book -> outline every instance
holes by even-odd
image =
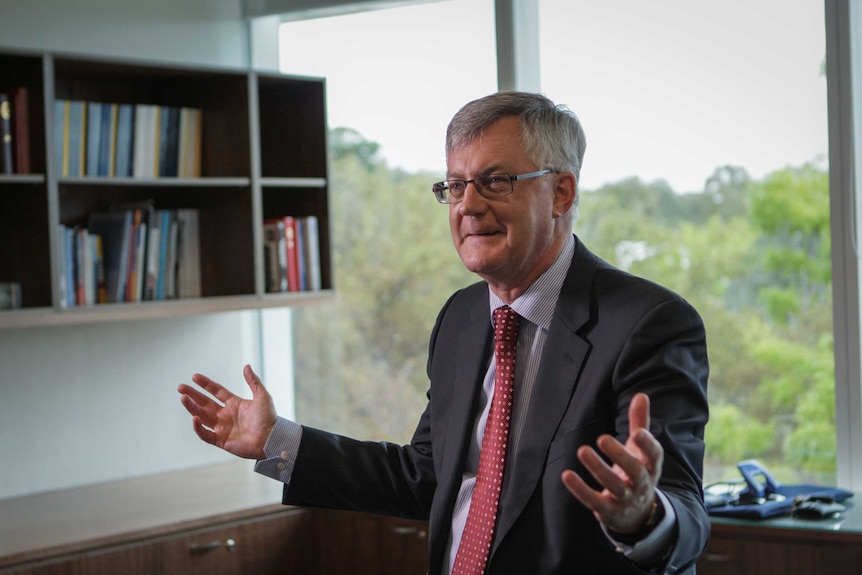
[[[115,164],[116,144],[118,113],[118,104],[104,103],[101,107],[101,116],[99,124],[100,128],[100,144],[98,152],[97,175],[111,177],[115,176]]]
[[[304,245],[305,249],[306,271],[308,278],[308,289],[312,291],[317,291],[322,289],[321,269],[320,264],[319,226],[318,219],[315,215],[311,215],[304,218],[304,234],[305,238]]]
[[[68,137],[66,141],[68,148],[68,161],[63,175],[75,177],[84,175],[85,171],[86,145],[86,111],[85,102],[74,100],[69,102],[68,125]]]
[[[0,174],[10,174],[14,173],[13,155],[12,152],[13,147],[11,115],[11,105],[8,95],[4,93],[0,93]]]
[[[102,116],[102,104],[99,102],[85,102],[86,108],[86,116],[87,120],[86,133],[85,176],[99,176],[99,164],[101,149],[102,127],[101,128]]]
[[[172,217],[168,231],[168,241],[165,264],[164,295],[165,299],[173,299],[177,298],[176,282],[178,254],[179,222],[176,217]]]
[[[201,173],[202,110],[198,108],[182,107],[180,111],[178,146],[178,176],[183,177],[200,177]]]
[[[129,104],[117,104],[117,111],[116,140],[114,154],[114,171],[113,175],[117,177],[129,177],[133,176],[135,120],[135,109],[133,105]]]
[[[159,262],[161,254],[161,214],[162,210],[150,210],[148,227],[146,266],[142,299],[146,301],[155,300],[157,295],[159,267]]]
[[[202,295],[200,271],[199,214],[198,209],[182,208],[175,211],[179,225],[179,232],[177,248],[177,273],[176,284],[177,297],[183,298],[192,297],[198,297]]]
[[[124,300],[125,286],[125,273],[127,258],[127,249],[132,223],[131,212],[127,210],[94,212],[89,215],[88,226],[90,233],[101,236],[102,250],[102,262],[105,290],[105,302],[120,302]]]
[[[68,176],[68,128],[70,104],[68,100],[60,99],[56,99],[54,107],[53,130],[54,134],[55,168],[59,177]]]
[[[13,173],[20,174],[29,174],[31,170],[30,163],[29,107],[28,100],[28,89],[24,87],[3,88],[0,92],[6,94],[10,104],[11,120]]]
[[[178,176],[178,161],[180,109],[175,107],[163,107],[161,110],[160,120],[159,151],[160,159],[158,177],[174,177]]]
[[[263,241],[266,287],[266,291],[272,293],[287,292],[287,264],[284,231],[284,222],[280,219],[272,218],[263,221]]]
[[[286,216],[282,218],[284,225],[285,247],[287,266],[288,291],[292,292],[300,290],[297,235],[296,218],[292,216]]]
[[[156,281],[156,290],[155,299],[160,300],[166,299],[166,283],[168,254],[169,248],[175,252],[175,247],[170,246],[173,236],[171,233],[171,229],[175,220],[175,212],[172,210],[159,210],[158,213],[160,234],[158,266]]]
[[[94,299],[93,303],[107,303],[107,289],[104,272],[103,249],[102,237],[91,232],[91,236],[93,255],[93,279],[95,288]]]
[[[132,173],[135,178],[149,178],[153,177],[157,168],[157,157],[154,151],[158,143],[157,133],[158,121],[158,107],[154,105],[142,104],[135,104],[133,163]]]

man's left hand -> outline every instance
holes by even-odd
[[[611,435],[601,435],[595,444],[613,465],[608,464],[591,446],[581,446],[578,451],[578,458],[603,489],[599,491],[592,488],[577,474],[571,470],[563,471],[562,480],[570,492],[594,513],[595,517],[615,534],[626,535],[636,533],[644,526],[653,511],[653,505],[656,500],[656,489],[661,473],[664,452],[661,445],[650,432],[649,398],[641,392],[633,397],[629,407],[629,434],[625,446]]]

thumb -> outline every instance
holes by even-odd
[[[244,377],[252,393],[253,397],[257,397],[261,391],[265,391],[265,387],[258,376],[249,364],[244,365],[243,373]]]

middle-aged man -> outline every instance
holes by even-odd
[[[538,94],[502,92],[468,103],[453,117],[447,132],[447,180],[432,186],[438,202],[448,205],[452,240],[464,265],[484,280],[454,293],[440,312],[430,338],[427,371],[430,381],[427,406],[408,445],[360,441],[299,425],[277,416],[270,396],[249,365],[243,371],[254,398],[245,401],[201,374],[192,380],[220,400],[214,402],[191,385],[178,386],[199,438],[241,457],[256,459],[256,471],[285,482],[283,503],[357,510],[429,520],[429,573],[505,575],[691,573],[708,540],[709,524],[700,494],[708,369],[704,325],[688,302],[663,287],[618,270],[594,255],[572,232],[579,199],[577,185],[586,141],[576,115]]]

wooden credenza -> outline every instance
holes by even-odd
[[[270,574],[337,575],[421,575],[427,572],[427,532],[425,523],[366,514],[281,506],[281,484],[254,473],[249,462],[236,462],[0,501],[0,575],[266,575]]]

